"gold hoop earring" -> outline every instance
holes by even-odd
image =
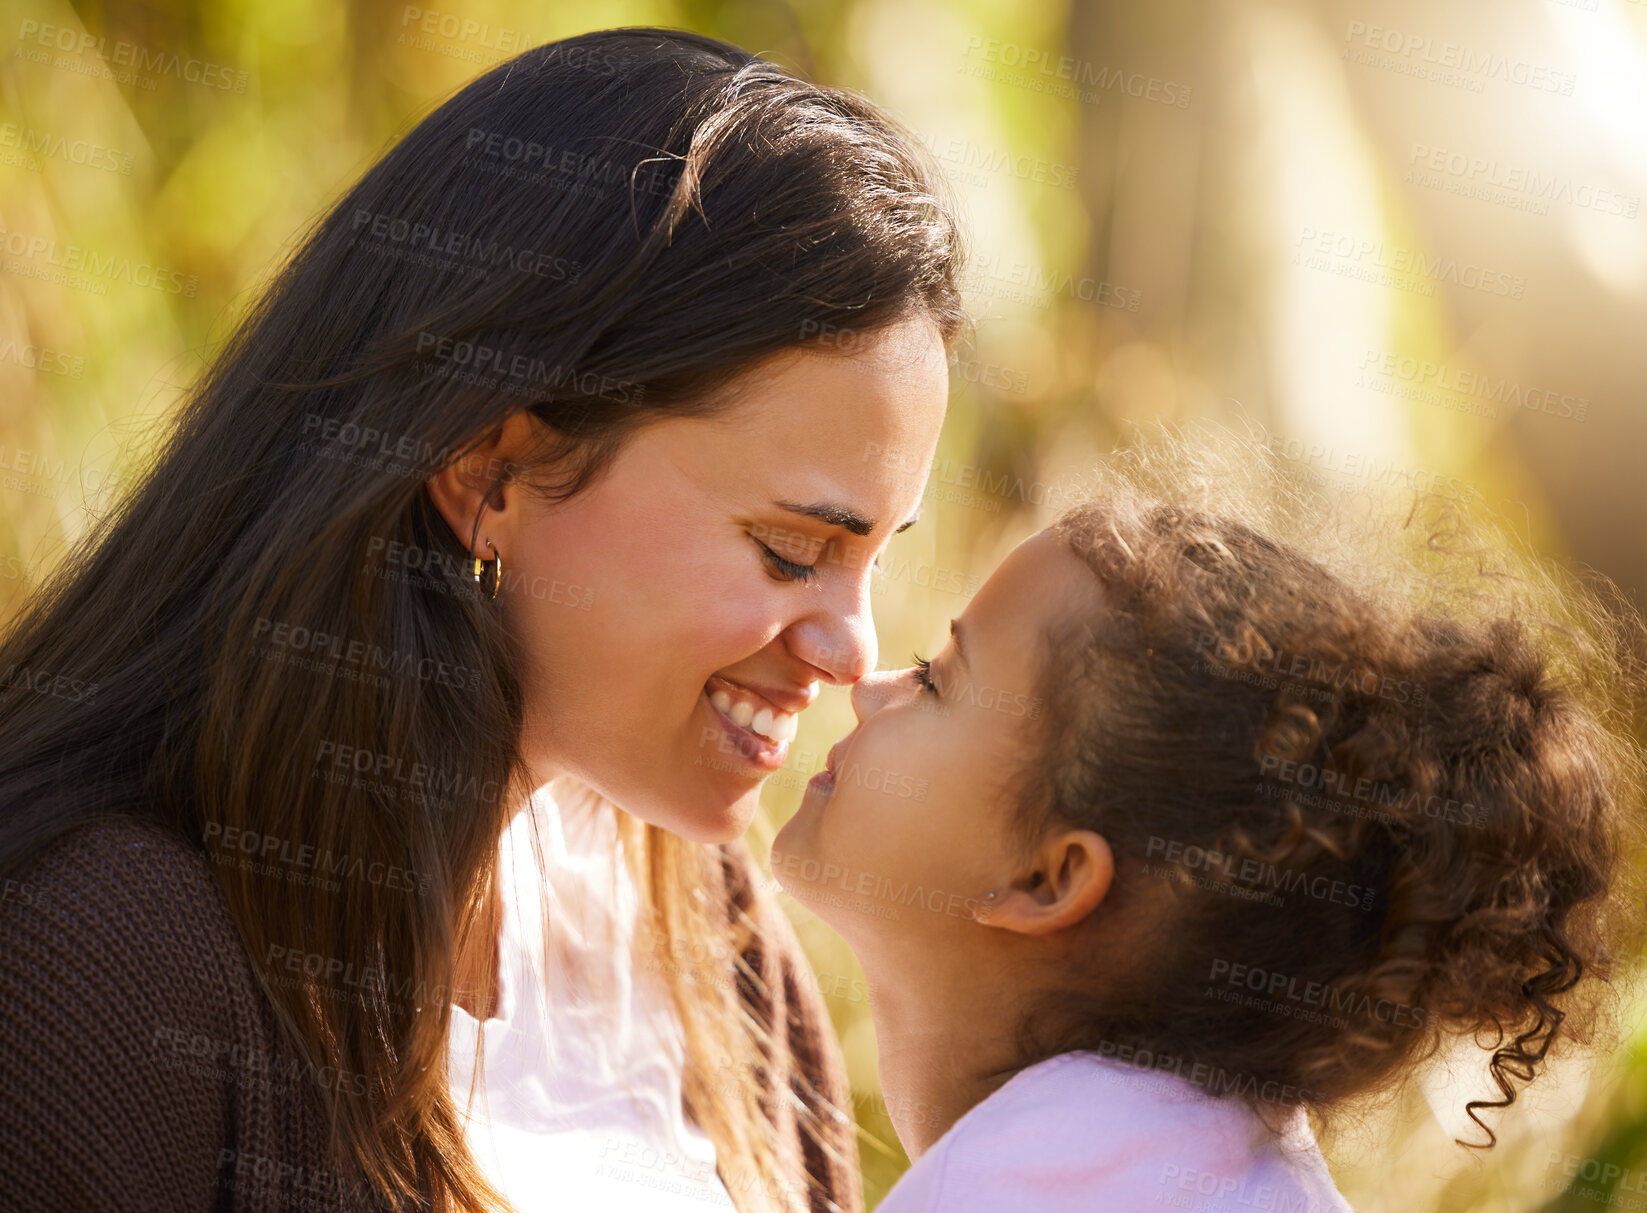
[[[501,584],[502,566],[501,555],[489,537],[484,543],[492,549],[493,557],[492,561],[485,561],[477,556],[473,556],[473,575],[475,583],[485,591],[488,575],[490,579],[490,590],[486,591],[492,600],[497,597]]]

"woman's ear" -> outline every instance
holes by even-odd
[[[516,512],[510,509],[518,495],[513,485],[513,474],[527,455],[535,436],[530,415],[523,409],[511,415],[483,439],[453,459],[426,480],[426,488],[435,507],[461,545],[468,549],[484,502],[493,515],[485,523],[491,537],[501,549],[507,542],[507,533]]]
[[[1113,855],[1106,838],[1091,830],[1072,830],[1053,833],[1036,852],[1032,874],[1016,883],[995,901],[982,905],[976,917],[987,925],[1029,935],[1047,934],[1080,924],[1100,904],[1110,888],[1114,871]]]

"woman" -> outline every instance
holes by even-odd
[[[852,684],[875,664],[867,581],[875,556],[916,514],[919,486],[877,483],[869,450],[934,450],[946,399],[946,345],[960,329],[957,231],[910,142],[861,99],[806,83],[721,42],[668,30],[598,32],[537,48],[479,78],[418,124],[318,224],[200,382],[144,481],[17,619],[0,652],[1,1053],[0,1174],[12,1208],[495,1208],[671,1208],[708,1193],[741,1209],[857,1209],[861,1203],[840,1061],[794,940],[737,842],[818,683]]]
[[[942,653],[903,672],[866,676],[852,691],[860,725],[837,745],[773,847],[773,874],[854,946],[870,982],[886,1103],[914,1164],[879,1208],[887,1213],[1157,1208],[1344,1210],[1307,1118],[1397,1087],[1444,1041],[1484,1059],[1494,1093],[1465,1105],[1490,1146],[1497,1138],[1479,1110],[1507,1108],[1557,1051],[1599,1022],[1599,984],[1640,928],[1640,885],[1620,859],[1624,842],[1641,843],[1644,773],[1629,727],[1640,723],[1642,626],[1522,563],[1457,507],[1375,518],[1366,530],[1287,501],[1266,506],[1266,478],[1240,476],[1262,453],[1169,442],[1105,469],[1102,492],[1017,548],[967,605]]]

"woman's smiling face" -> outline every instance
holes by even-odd
[[[541,775],[571,773],[641,819],[697,841],[724,841],[743,833],[755,811],[760,781],[783,764],[798,713],[814,700],[819,681],[850,684],[875,667],[876,647],[870,604],[871,569],[892,536],[915,520],[947,403],[947,357],[936,327],[923,319],[906,321],[858,342],[851,353],[797,349],[779,354],[738,380],[732,406],[708,418],[674,418],[650,423],[630,437],[605,473],[569,500],[552,504],[510,485],[484,516],[476,553],[489,558],[488,538],[504,558],[505,580],[498,601],[520,645],[527,702],[523,752]],[[529,422],[517,416],[481,455],[506,458],[530,439]],[[463,515],[441,506],[455,532]]]
[[[939,936],[975,930],[973,915],[992,891],[1005,892],[1021,868],[1021,844],[1011,831],[1011,784],[1036,745],[1043,708],[1035,693],[1048,656],[1045,638],[1052,625],[1093,601],[1097,585],[1089,568],[1052,531],[1034,535],[1012,552],[951,625],[951,639],[925,666],[868,675],[851,692],[859,725],[832,750],[827,770],[812,780],[801,805],[773,842],[772,871],[783,887],[829,922],[866,961],[893,947],[924,950]]]

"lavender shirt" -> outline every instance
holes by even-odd
[[[1289,1114],[1279,1138],[1269,1132],[1246,1106],[1232,1098],[1215,1098],[1184,1078],[1086,1054],[1064,1054],[1025,1069],[969,1111],[910,1168],[877,1209],[877,1213],[1117,1213],[1178,1208],[1204,1213],[1354,1213],[1336,1188],[1301,1107]]]

